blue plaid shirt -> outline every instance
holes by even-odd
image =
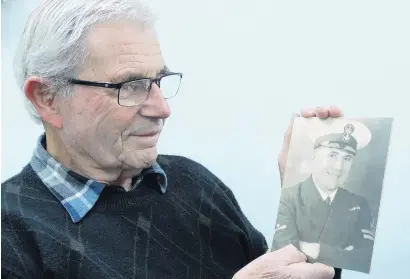
[[[90,179],[86,178],[67,169],[63,165],[52,158],[45,148],[45,135],[43,134],[39,139],[31,161],[31,165],[34,170],[42,181],[61,203],[64,206],[74,223],[79,222],[92,208],[97,201],[106,184]],[[132,190],[136,189],[140,182],[148,175],[157,175],[157,183],[162,193],[165,193],[167,186],[167,178],[165,173],[157,163],[151,167],[143,170],[138,177],[132,187]]]

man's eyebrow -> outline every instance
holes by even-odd
[[[169,68],[165,65],[160,71],[159,74],[166,74],[171,72]]]
[[[115,82],[121,83],[139,79],[148,78],[145,76],[133,73],[127,73],[121,76],[122,77],[117,77],[115,80]]]
[[[129,72],[130,73],[126,73],[120,77],[116,78],[116,81],[114,82],[120,82],[118,83],[141,79],[148,78],[146,75],[137,74]],[[171,72],[167,66],[164,66],[156,75],[158,76],[166,74]]]

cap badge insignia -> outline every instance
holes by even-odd
[[[351,134],[354,132],[354,126],[351,124],[347,124],[344,128],[344,133],[342,137],[343,141],[348,142],[352,136]]]

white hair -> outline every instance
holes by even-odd
[[[87,60],[88,53],[84,43],[90,29],[97,24],[118,20],[133,20],[143,28],[152,27],[155,23],[155,18],[149,9],[141,2],[137,0],[42,0],[40,4],[29,17],[17,48],[14,64],[15,75],[19,88],[23,88],[26,79],[31,76],[38,76],[51,81],[50,89],[52,93],[67,96],[71,95],[71,87],[67,84],[67,79],[76,77],[78,70],[82,68]],[[40,121],[39,116],[29,100],[27,100],[29,111],[36,121]]]

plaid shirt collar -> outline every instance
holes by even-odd
[[[90,179],[84,177],[71,171],[55,160],[45,149],[45,136],[44,134],[38,138],[37,146],[30,162],[32,167],[42,181],[61,203],[64,206],[74,223],[81,221],[84,216],[89,212],[97,201],[106,184]],[[143,170],[136,180],[131,191],[136,189],[141,181],[148,175],[157,175],[158,184],[153,186],[159,187],[162,193],[165,193],[167,186],[167,176],[160,166],[156,163],[151,167]]]

